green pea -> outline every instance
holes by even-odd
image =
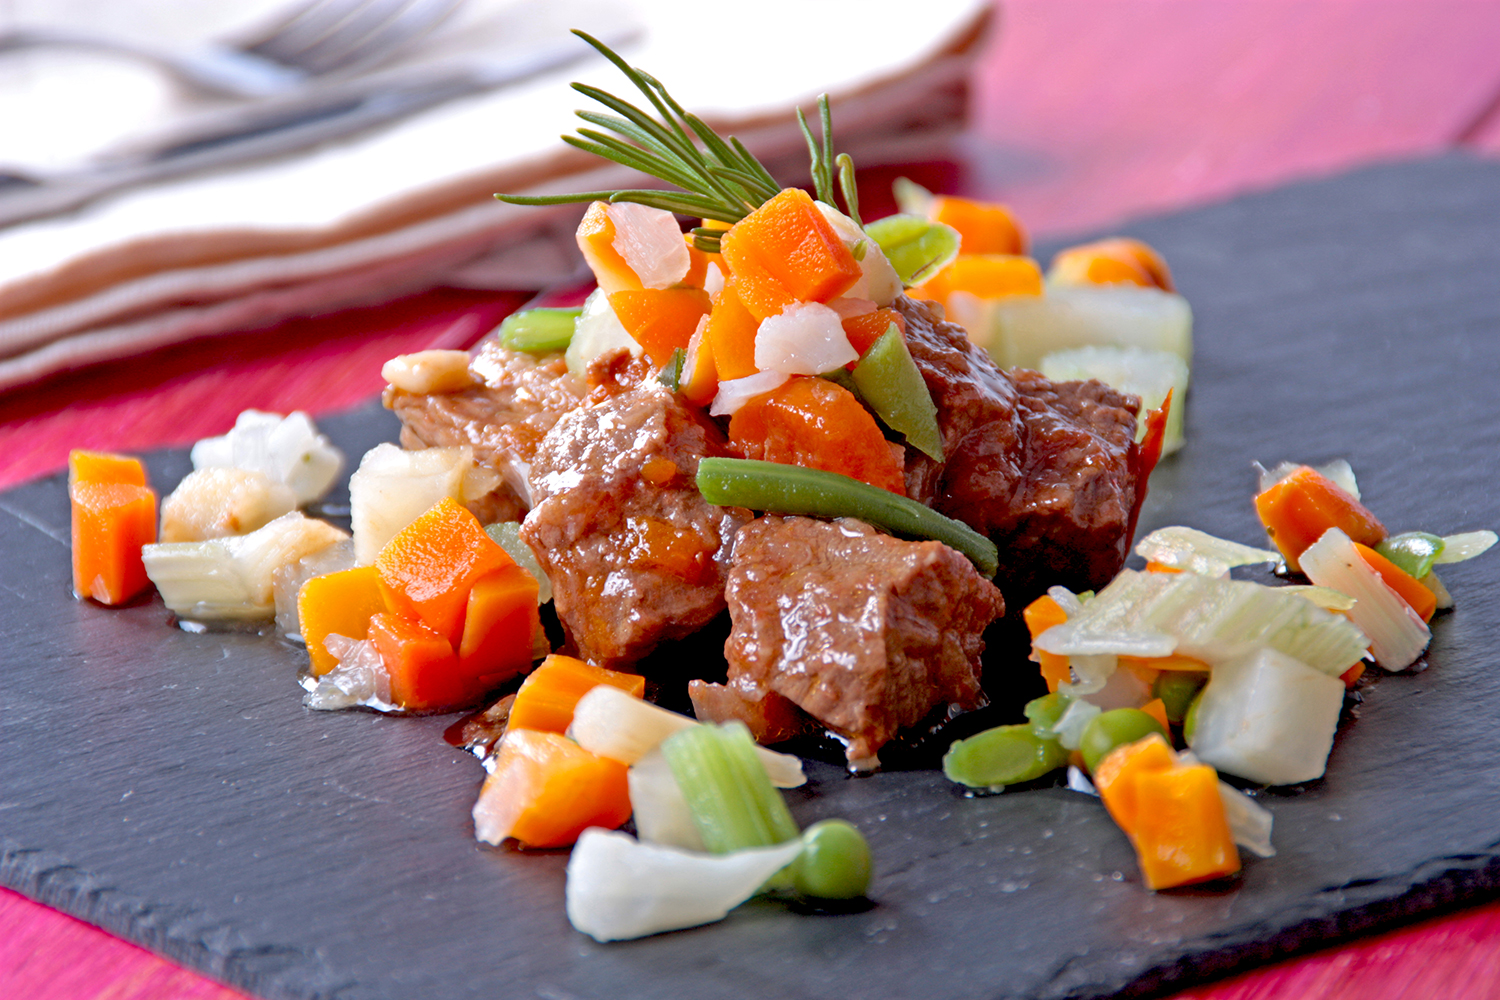
[[[1025,717],[1030,721],[1032,730],[1040,739],[1054,738],[1056,726],[1071,703],[1073,699],[1058,693],[1052,693],[1035,699],[1027,703],[1023,710]]]
[[[1192,700],[1184,717],[1183,726],[1183,739],[1190,747],[1195,733],[1199,707],[1208,685],[1205,685]]]
[[[1091,773],[1109,752],[1119,746],[1134,742],[1156,732],[1168,740],[1170,737],[1156,719],[1140,709],[1124,708],[1104,712],[1094,718],[1083,731],[1079,748],[1088,769]]]
[[[1036,779],[1066,764],[1069,754],[1055,739],[1039,737],[1031,725],[1018,724],[992,728],[954,743],[943,758],[944,773],[951,780],[970,787],[995,788]]]
[[[815,823],[802,834],[802,849],[791,866],[794,891],[804,898],[831,900],[856,899],[866,894],[871,880],[872,860],[868,842],[854,825],[842,819],[831,819]]]
[[[1153,683],[1152,694],[1163,701],[1168,719],[1175,724],[1181,724],[1192,701],[1206,681],[1207,677],[1205,673],[1190,671],[1162,671]]]

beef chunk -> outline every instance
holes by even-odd
[[[710,506],[697,490],[695,480],[700,457],[723,453],[722,435],[653,379],[632,388],[596,386],[590,404],[562,416],[537,446],[532,463],[531,494],[536,504],[524,520],[521,533],[552,582],[556,610],[571,643],[582,658],[615,669],[636,663],[663,640],[682,638],[707,624],[725,608],[724,579],[735,532],[751,518],[747,510]]]
[[[698,678],[688,682],[688,691],[695,716],[701,721],[720,723],[738,721],[745,724],[756,742],[767,745],[783,742],[817,730],[815,721],[790,700],[772,691],[747,687],[744,683],[730,684],[711,683]]]
[[[999,580],[1011,608],[1018,610],[1054,583],[1085,591],[1105,585],[1122,567],[1145,486],[1134,438],[1139,400],[1095,381],[1055,383],[1030,370],[1003,371],[956,326],[937,319],[927,304],[900,297],[895,304],[907,321],[907,344],[936,404],[946,460],[940,464],[909,448],[906,472],[908,494],[989,536],[1000,550]]]
[[[476,463],[501,473],[502,486],[470,506],[484,523],[520,519],[530,507],[529,474],[536,447],[562,415],[582,405],[585,389],[568,371],[562,354],[535,355],[511,350],[492,337],[480,344],[469,370],[479,384],[451,393],[414,394],[392,389],[387,391],[386,403],[402,420],[401,444],[408,449],[462,445],[473,447]]]
[[[961,554],[939,543],[897,540],[851,518],[830,523],[802,517],[766,516],[741,529],[735,545],[726,594],[734,630],[725,645],[730,686],[753,697],[764,691],[785,696],[845,740],[850,761],[871,757],[901,729],[914,725],[943,705],[972,710],[985,702],[979,685],[983,630],[1005,610],[1001,595]]]

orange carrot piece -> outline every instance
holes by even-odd
[[[754,359],[755,337],[760,322],[746,307],[739,296],[737,280],[730,278],[714,303],[703,335],[710,343],[715,362],[718,380],[725,381],[746,377],[758,371]]]
[[[1258,515],[1270,538],[1293,570],[1298,569],[1297,558],[1330,528],[1338,527],[1357,543],[1372,546],[1384,539],[1388,533],[1380,521],[1353,496],[1310,467],[1302,466],[1255,497],[1255,504]]]
[[[488,810],[495,830],[503,830],[525,847],[540,848],[568,846],[589,826],[619,827],[631,814],[625,764],[592,754],[560,734],[516,727],[512,714],[510,727],[499,748],[493,772],[486,778],[479,807]]]
[[[675,350],[685,349],[701,318],[710,312],[711,304],[708,294],[700,288],[674,287],[665,289],[645,289],[612,293],[608,296],[611,307],[627,332],[640,344],[648,358],[658,368],[665,366]]]
[[[502,567],[514,565],[514,560],[484,532],[475,516],[451,498],[445,498],[396,534],[377,556],[376,564],[387,603],[392,609],[427,623],[456,649],[461,642],[470,589],[478,579]]]
[[[1136,819],[1132,836],[1145,883],[1152,891],[1226,877],[1240,870],[1239,857],[1225,814],[1216,771],[1208,765],[1179,765],[1168,769],[1143,771],[1135,777]]]
[[[612,686],[636,697],[644,696],[645,682],[644,676],[605,669],[569,656],[552,654],[526,678],[518,690],[509,717],[509,725],[516,728],[564,733],[571,723],[577,702],[589,691],[601,684]]]
[[[1043,631],[1067,621],[1067,614],[1052,597],[1044,594],[1023,609],[1023,619],[1033,642]],[[1071,679],[1070,659],[1064,655],[1051,653],[1033,648],[1031,657],[1039,663],[1040,671],[1047,684],[1050,692],[1056,692],[1060,684]]]
[[[607,203],[598,201],[591,203],[575,235],[581,252],[594,274],[599,287],[604,290],[606,295],[627,290],[639,290],[643,287],[639,278],[614,246],[616,227],[609,214]]]
[[[871,312],[843,319],[841,324],[851,345],[861,358],[893,323],[905,335],[905,320],[895,309],[884,307]]]
[[[1383,581],[1393,590],[1425,621],[1429,621],[1436,610],[1437,600],[1435,593],[1374,549],[1367,545],[1355,542],[1356,549],[1367,564],[1379,573]]]
[[[157,541],[157,497],[149,487],[129,483],[82,481],[70,486],[73,589],[76,597],[89,597],[104,605],[121,604],[150,587],[141,555],[142,546]]]
[[[719,379],[712,338],[707,335],[708,317],[703,317],[689,341],[678,389],[685,398],[696,406],[705,407],[711,403],[718,390]]]
[[[992,299],[1013,296],[1037,296],[1043,293],[1043,278],[1039,267],[1033,258],[1014,255],[990,254],[960,254],[952,263],[915,291],[925,298],[944,302],[954,292],[966,292],[982,299]]]
[[[451,644],[442,636],[421,621],[401,614],[381,612],[370,617],[367,637],[378,652],[389,675],[392,702],[409,711],[437,711],[461,708],[474,704],[485,694],[484,686],[463,675],[458,666],[458,658]]]
[[[730,447],[745,457],[836,472],[904,496],[904,476],[876,421],[852,393],[825,378],[793,377],[776,389],[746,403],[731,417],[729,429]]]
[[[714,560],[718,547],[718,539],[706,537],[690,526],[680,526],[670,521],[652,517],[634,516],[627,519],[628,533],[620,548],[625,560],[631,567],[679,579],[693,585],[703,584],[713,578],[716,572]]]
[[[140,486],[149,485],[143,464],[138,458],[116,454],[75,449],[68,454],[69,487],[80,482],[98,482]]]
[[[1101,799],[1112,817],[1127,835],[1132,835],[1139,811],[1134,779],[1140,774],[1148,771],[1165,770],[1176,766],[1176,758],[1171,748],[1159,734],[1152,734],[1142,739],[1113,749],[1098,763],[1091,777]]]
[[[736,223],[721,238],[721,256],[740,286],[739,295],[746,306],[760,321],[780,313],[787,305],[800,302],[825,302],[846,292],[863,274],[857,261],[805,191],[788,187]]]
[[[1340,680],[1344,682],[1347,689],[1352,689],[1365,671],[1366,667],[1366,663],[1362,660],[1357,662],[1342,674],[1340,676]]]
[[[1153,561],[1148,561],[1145,566],[1146,572],[1175,573],[1183,572],[1180,568]]]
[[[1142,711],[1154,718],[1161,726],[1164,731],[1170,732],[1171,728],[1163,699],[1157,698],[1151,700],[1141,707]]]
[[[470,588],[461,641],[458,646],[459,668],[464,675],[484,679],[488,686],[495,686],[529,671],[533,661],[533,638],[541,627],[538,608],[538,581],[518,565],[512,563],[483,576]]]
[[[373,566],[361,566],[312,578],[305,582],[298,594],[298,615],[301,632],[309,654],[312,673],[318,677],[334,669],[339,661],[324,647],[328,635],[337,634],[354,639],[367,639],[371,616],[388,610],[382,592],[378,570]]]
[[[1118,657],[1119,666],[1137,669],[1149,669],[1157,672],[1166,671],[1183,671],[1210,672],[1211,666],[1207,663],[1198,659],[1176,654],[1161,657],[1138,657],[1123,655]]]
[[[1054,257],[1049,273],[1049,279],[1058,284],[1075,285],[1129,283],[1145,287],[1155,287],[1169,292],[1175,289],[1166,261],[1150,246],[1140,241],[1127,238],[1111,238],[1065,249]]]
[[[685,239],[688,249],[690,262],[688,271],[679,285],[683,287],[704,288],[708,263],[719,261],[719,254],[710,254],[697,248],[692,242],[691,234],[685,234]]]
[[[934,196],[927,215],[934,221],[950,226],[959,233],[961,240],[961,252],[967,254],[998,254],[1019,255],[1027,253],[1029,240],[1023,227],[1006,206],[950,196]]]

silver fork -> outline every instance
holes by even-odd
[[[347,73],[380,64],[428,34],[460,6],[464,0],[303,0],[287,11],[239,37],[189,51],[171,52],[132,42],[79,32],[42,28],[18,28],[0,32],[0,52],[39,47],[83,48],[132,56],[152,63],[189,88],[210,95],[243,98],[265,97],[290,92],[314,77]]]

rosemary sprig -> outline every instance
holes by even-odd
[[[611,61],[650,102],[656,116],[602,89],[574,82],[573,88],[615,113],[578,110],[576,116],[595,128],[580,128],[577,134],[561,137],[570,145],[639,171],[674,186],[679,190],[641,189],[583,192],[542,196],[496,194],[498,200],[517,205],[551,205],[592,201],[631,202],[732,225],[778,193],[782,187],[736,137],[722,138],[698,117],[686,111],[654,77],[628,64],[608,46],[584,32],[573,32]],[[852,217],[858,221],[852,162],[847,154],[833,155],[829,104],[825,94],[818,102],[823,135],[821,145],[815,141],[800,108],[797,115],[812,154],[812,174],[818,199],[834,205],[834,172]],[[698,228],[691,231],[695,247],[708,252],[718,252],[721,229]]]

